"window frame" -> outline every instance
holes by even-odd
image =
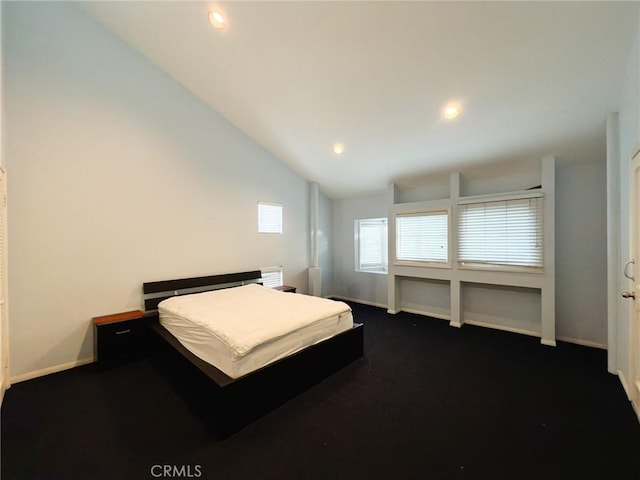
[[[354,257],[355,263],[354,268],[356,272],[365,273],[384,274],[388,274],[389,260],[389,254],[388,235],[389,223],[387,217],[377,217],[375,218],[366,218],[354,220]],[[382,232],[380,232],[382,243],[381,259],[383,259],[383,263],[379,266],[363,267],[360,259],[362,250],[360,241],[361,237],[361,226],[367,222],[371,223],[376,222],[384,223],[384,228]]]
[[[394,213],[393,218],[394,223],[393,228],[394,243],[393,247],[392,260],[393,265],[400,266],[452,269],[452,248],[453,244],[452,223],[452,208],[440,206],[439,207],[415,209]],[[398,217],[437,215],[438,214],[446,214],[447,238],[446,242],[447,248],[446,261],[428,260],[408,260],[398,258],[398,250],[399,246],[398,235]]]

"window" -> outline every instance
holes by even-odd
[[[443,264],[448,264],[449,260],[448,253],[448,234],[449,212],[445,210],[405,214],[397,214],[396,219],[396,261],[414,263],[412,262]]]
[[[386,273],[388,268],[387,231],[387,218],[375,218],[373,219],[363,219],[355,221],[355,245],[356,271],[379,273]]]
[[[283,285],[283,274],[281,266],[272,266],[270,267],[262,267],[261,272],[262,276],[261,281],[264,286],[271,288],[281,286]]]
[[[462,204],[459,208],[459,233],[458,260],[461,265],[485,265],[509,267],[527,267],[541,269],[543,265],[543,198],[525,198],[502,201]]]
[[[281,204],[277,204],[261,202],[258,202],[258,233],[269,233],[282,234],[283,228],[283,208]]]

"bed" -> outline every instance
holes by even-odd
[[[207,411],[207,419],[220,436],[226,437],[315,384],[363,356],[363,326],[353,322],[350,308],[344,303],[310,296],[276,291],[260,285],[261,271],[247,272],[144,283],[145,308],[151,332],[150,342],[155,358],[161,359],[164,370],[174,370],[174,376],[200,407],[200,413]],[[185,366],[178,372],[175,368],[179,363]],[[187,376],[193,380],[186,383]]]

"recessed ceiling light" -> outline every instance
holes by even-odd
[[[340,143],[337,143],[333,145],[333,153],[337,155],[341,155],[344,153],[345,149],[344,145]]]
[[[214,28],[219,29],[224,29],[226,24],[224,16],[218,11],[211,10],[208,15],[209,22],[211,23]]]
[[[461,110],[459,106],[455,104],[449,104],[444,108],[443,113],[444,117],[449,120],[453,120],[459,117]]]

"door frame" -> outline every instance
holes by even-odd
[[[9,333],[8,310],[8,276],[7,265],[8,261],[7,248],[7,177],[6,172],[2,166],[0,166],[0,273],[0,403],[1,405],[6,389],[10,387],[9,352]]]
[[[628,348],[629,355],[628,362],[628,395],[640,419],[640,144],[632,152],[629,168],[630,188],[629,199],[631,203],[629,211],[630,233],[630,255],[633,260],[634,258],[632,288],[636,297],[629,305]]]

